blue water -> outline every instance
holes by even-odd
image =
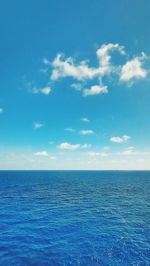
[[[117,266],[132,265],[136,266],[141,265],[150,265],[150,172],[92,171],[0,171],[0,265],[33,265],[37,266],[46,265],[110,265]]]

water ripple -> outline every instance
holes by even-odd
[[[53,265],[83,265],[126,266],[130,265],[135,266],[146,266],[150,265],[150,177],[150,172],[117,172],[113,171],[99,172],[73,171],[53,172],[48,171],[42,172],[30,171],[6,172],[0,171],[0,265]]]

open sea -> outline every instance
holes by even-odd
[[[146,266],[150,265],[150,171],[0,171],[0,266],[26,265],[39,266],[50,265],[54,266],[65,265],[73,265],[94,266],[99,265],[110,266]]]

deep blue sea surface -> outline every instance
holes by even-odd
[[[150,265],[150,172],[142,171],[137,172],[131,171],[0,171],[0,264],[5,266],[30,265],[38,266],[47,265],[82,265],[86,266],[91,265],[133,266],[144,265]]]

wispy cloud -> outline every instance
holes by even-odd
[[[52,91],[51,87],[49,86],[47,86],[42,88],[32,87],[30,90],[30,92],[34,94],[38,94],[41,93],[45,95],[49,95]]]
[[[87,149],[91,148],[92,145],[90,144],[85,144],[81,145],[82,150],[83,149]]]
[[[92,130],[81,130],[80,133],[82,135],[91,135],[96,133]]]
[[[130,136],[125,135],[123,136],[119,137],[121,136],[115,136],[110,138],[110,141],[113,142],[118,143],[122,143],[127,142],[130,138]]]
[[[80,119],[82,120],[80,121],[88,123],[91,121],[87,118],[85,117]]]
[[[45,124],[43,124],[39,122],[35,122],[34,125],[34,129],[39,129],[45,126],[43,125]]]
[[[0,108],[0,113],[1,115],[4,111],[4,109],[2,108]]]
[[[43,58],[43,63],[46,65],[50,65],[51,64],[49,60],[47,58]]]
[[[48,152],[46,151],[37,151],[39,152],[35,152],[34,155],[36,156],[40,156],[47,157],[48,156]]]
[[[122,153],[124,155],[129,155],[129,156],[133,155],[137,155],[138,153],[134,147],[129,147],[125,149]]]
[[[109,153],[103,152],[98,152],[90,151],[92,152],[88,152],[88,155],[92,157],[97,157],[98,156],[105,157],[109,156]]]
[[[73,128],[65,128],[65,131],[71,132],[75,132],[75,129]]]
[[[79,83],[75,83],[71,84],[71,87],[78,91],[81,91],[83,87],[83,84]]]
[[[53,141],[49,141],[49,144],[52,145],[56,142]]]

